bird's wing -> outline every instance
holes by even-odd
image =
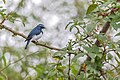
[[[31,40],[33,40],[33,41],[37,40],[41,38],[43,34],[42,30],[41,33],[37,35],[34,35]]]
[[[42,32],[41,31],[35,28],[30,32],[30,33],[27,38],[27,40],[32,39],[32,38],[34,35],[38,35]]]

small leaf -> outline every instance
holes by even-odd
[[[118,53],[115,54],[119,57],[117,58],[120,58],[120,54]]]
[[[62,60],[64,56],[66,53],[62,51],[58,51],[60,52],[56,52],[53,54],[53,58]]]
[[[5,79],[1,76],[0,75],[0,80],[4,80]]]
[[[58,69],[57,70],[61,72],[63,72],[66,67],[64,66],[60,66],[56,68]]]
[[[23,26],[25,27],[25,23],[22,21]]]
[[[107,2],[109,0],[104,0],[102,1]]]
[[[72,50],[72,41],[71,39],[68,43],[67,51],[68,50]]]
[[[2,56],[4,64],[5,67],[6,65],[6,59],[4,55],[4,53]]]
[[[70,22],[66,25],[65,29],[67,29],[69,25],[73,23],[74,22]]]
[[[78,27],[74,27],[77,29],[77,33],[80,33],[80,31]]]
[[[96,0],[92,0],[92,3],[95,3]]]
[[[5,15],[7,15],[2,12],[0,12],[0,16],[1,14],[2,18],[5,18]]]
[[[4,4],[7,3],[5,2],[7,1],[3,0]]]
[[[112,60],[113,56],[110,54],[106,55],[108,56],[108,60]]]
[[[72,58],[72,62],[77,60],[79,58],[83,56],[84,55],[86,54],[80,53],[78,54]]]
[[[72,30],[75,26],[73,24],[70,28],[70,33]]]
[[[120,36],[120,32],[115,35],[116,36]]]
[[[86,14],[89,14],[99,5],[95,4],[91,4],[88,8]]]
[[[1,5],[0,8],[3,8]]]
[[[2,9],[0,12],[5,12],[6,10],[7,9]]]
[[[63,56],[61,52],[56,52],[53,54],[53,58],[59,59],[62,60],[63,58]]]
[[[98,34],[97,38],[100,43],[103,44],[106,40],[107,42],[107,37],[101,33],[102,34]]]
[[[84,49],[88,52],[98,54],[99,52],[99,48],[95,45],[91,46],[93,47],[84,46]]]
[[[57,70],[54,69],[52,70],[48,73],[49,78],[50,77],[52,77],[56,75],[57,74]]]
[[[91,48],[87,46],[82,47],[88,52],[91,52]]]
[[[116,30],[120,28],[120,23],[117,24],[116,22],[111,22],[111,26]]]
[[[88,33],[90,33],[94,30],[96,26],[95,23],[91,23],[86,25],[88,26],[86,28]]]
[[[95,45],[94,45],[90,48],[92,48],[92,52],[95,53],[99,53],[99,48]]]
[[[118,65],[120,65],[120,61],[115,57],[116,62],[117,60]]]

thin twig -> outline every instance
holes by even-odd
[[[77,80],[77,76],[80,75],[82,69],[81,65],[76,76],[74,80]]]
[[[71,61],[71,55],[72,54],[68,53],[69,59],[68,70],[68,80],[71,80],[70,76],[70,72],[71,68],[70,69]]]
[[[101,69],[100,72],[101,76],[105,79],[103,80],[107,80],[104,75],[103,71]]]
[[[0,24],[2,24],[6,21],[4,20],[8,20],[7,19],[12,12],[11,12],[7,14],[5,18],[4,18]]]

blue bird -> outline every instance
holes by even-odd
[[[42,29],[46,29],[45,28],[43,24],[40,24],[36,26],[29,34],[25,41],[26,42],[27,40],[27,43],[25,47],[26,50],[28,46],[28,45],[31,40],[33,41],[37,41],[40,37],[41,39],[41,34],[43,34],[43,33]]]

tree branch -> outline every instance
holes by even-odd
[[[105,76],[104,77],[104,72],[101,70],[99,70],[101,75],[102,76],[104,80],[107,80]]]
[[[15,35],[18,35],[26,39],[27,37],[22,33],[17,32],[14,30],[4,25],[0,24],[0,29],[4,28],[5,29],[11,32]],[[32,41],[34,44],[42,46],[48,48],[52,50],[57,50],[58,51],[62,50],[62,49],[50,46],[49,46],[45,44],[40,43],[36,41]]]
[[[71,80],[70,76],[70,72],[71,68],[70,69],[71,61],[71,55],[72,54],[68,53],[69,59],[68,70],[68,80]]]
[[[105,34],[108,30],[110,26],[110,22],[108,21],[107,21],[100,32],[100,33],[104,33]],[[100,47],[100,43],[97,39],[95,43],[98,47]]]

